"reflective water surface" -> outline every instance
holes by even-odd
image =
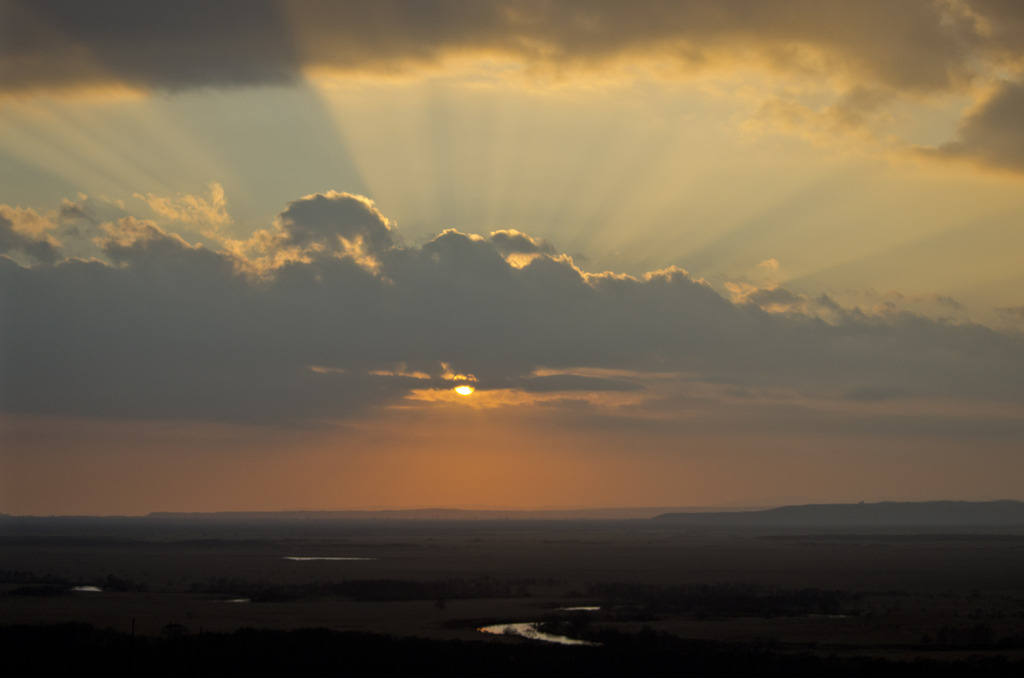
[[[500,624],[483,627],[477,630],[481,632],[498,635],[513,635],[529,639],[565,645],[580,645],[593,646],[598,644],[596,643],[542,632],[537,628],[539,623],[528,622],[524,623],[514,623]]]

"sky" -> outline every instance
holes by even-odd
[[[246,1],[0,0],[0,512],[32,515],[310,509],[739,506],[893,500],[1024,500],[1024,6],[1013,0],[633,0],[510,0]]]

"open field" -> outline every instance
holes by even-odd
[[[233,631],[239,628],[292,629],[314,627],[436,639],[483,640],[476,628],[486,624],[547,620],[553,627],[591,634],[610,629],[634,634],[645,628],[683,638],[757,644],[787,651],[900,658],[928,657],[946,660],[971,655],[1024,657],[1024,534],[1011,531],[950,534],[881,532],[875,534],[697,530],[636,519],[632,521],[319,521],[191,524],[167,522],[49,524],[29,530],[9,527],[0,539],[0,625],[78,622],[140,635]],[[557,612],[569,606],[601,606],[594,612]],[[102,591],[71,591],[72,586],[95,586]],[[289,557],[333,558],[337,560],[293,560]]]

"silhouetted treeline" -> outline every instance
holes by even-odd
[[[72,585],[71,581],[63,577],[50,574],[46,574],[40,575],[32,572],[16,570],[4,570],[0,572],[0,583],[46,584],[51,585],[61,585],[70,587]]]
[[[603,600],[605,609],[634,608],[651,613],[691,614],[700,618],[731,616],[753,616],[768,617],[807,614],[839,614],[844,611],[844,605],[859,598],[859,594],[812,588],[790,589],[769,588],[746,584],[725,584],[665,586],[623,583],[601,583],[590,585],[587,590],[588,598]]]
[[[604,630],[600,647],[570,647],[501,639],[489,641],[440,641],[318,629],[287,631],[243,629],[229,634],[192,632],[173,623],[174,632],[160,636],[131,638],[130,634],[75,624],[53,626],[0,626],[0,642],[6,666],[19,667],[18,676],[239,676],[290,675],[313,676],[445,676],[534,677],[582,675],[594,678],[629,675],[658,676],[782,677],[797,676],[840,678],[869,675],[875,678],[898,676],[937,678],[976,676],[995,678],[1024,675],[1024,661],[995,657],[975,657],[945,662],[930,660],[899,662],[859,657],[831,657],[779,652],[760,645],[684,640],[645,629],[636,635]]]
[[[329,581],[308,582],[292,584],[270,584],[235,578],[212,578],[202,583],[194,583],[190,589],[194,592],[248,598],[256,602],[275,602],[332,597],[358,601],[391,601],[530,597],[530,586],[550,584],[550,580],[528,579],[502,579],[486,576],[427,581],[386,579]]]
[[[1007,650],[1024,648],[1024,633],[1000,637],[998,639],[993,628],[986,623],[963,627],[942,626],[933,636],[927,635],[921,639],[923,645],[931,645],[943,649],[983,649],[994,648]]]
[[[71,595],[72,591],[68,586],[56,585],[32,585],[30,586],[23,586],[14,588],[7,592],[8,595],[24,597],[54,597]]]
[[[941,528],[1024,527],[1024,502],[1008,500],[986,502],[946,501],[798,505],[751,511],[686,513],[682,512],[667,513],[654,517],[654,521],[690,526],[800,528],[872,527],[877,528],[924,527]]]

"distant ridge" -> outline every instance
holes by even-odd
[[[22,524],[27,525],[72,521],[82,524],[118,523],[140,525],[150,524],[229,523],[325,523],[335,521],[452,521],[567,521],[636,520],[680,526],[711,527],[813,528],[900,527],[954,528],[959,527],[1024,527],[1024,502],[1011,500],[985,502],[947,501],[793,505],[767,509],[738,508],[725,510],[702,507],[657,507],[519,510],[430,508],[426,509],[297,511],[177,512],[152,512],[144,516],[23,516],[0,514],[0,525]]]
[[[697,526],[797,528],[864,527],[934,527],[991,527],[1024,526],[1024,502],[1008,500],[985,502],[947,501],[795,505],[755,511],[694,513],[690,512],[673,512],[655,516],[652,520]]]
[[[670,512],[692,514],[714,509],[695,507],[640,507],[633,508],[551,509],[526,510],[430,508],[422,509],[294,511],[266,511],[210,512],[152,512],[143,518],[159,520],[264,521],[369,520],[423,521],[476,520],[606,520],[647,519]]]

